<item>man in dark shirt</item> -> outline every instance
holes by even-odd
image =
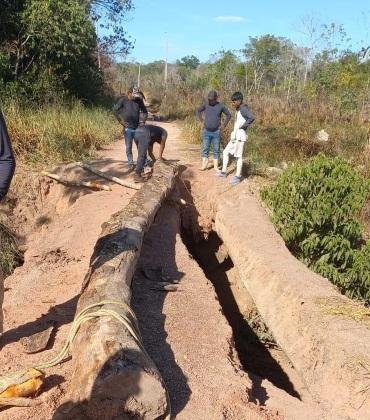
[[[14,173],[15,167],[15,160],[10,140],[4,118],[2,113],[0,109],[0,201],[4,198],[7,193]],[[3,277],[0,269],[0,337],[3,331],[3,318],[2,307],[4,295],[4,288]],[[1,242],[0,244],[0,253],[1,251]]]
[[[220,130],[226,127],[231,118],[231,114],[225,105],[217,100],[218,96],[216,91],[210,91],[208,95],[208,102],[205,102],[202,106],[197,109],[197,117],[203,122],[202,115],[204,112],[204,125],[203,140],[202,161],[201,170],[205,170],[208,165],[208,157],[211,144],[213,145],[214,163],[214,167],[217,173],[218,171],[218,164],[220,152],[220,143],[221,139]],[[225,118],[224,123],[222,123],[222,114],[225,114]]]
[[[117,119],[124,128],[124,135],[127,159],[130,169],[134,169],[134,164],[132,152],[132,146],[136,128],[139,126],[140,120],[140,111],[142,112],[143,118],[142,123],[145,123],[148,113],[143,101],[139,96],[134,96],[132,88],[127,91],[127,95],[120,98],[113,108],[113,112]]]
[[[160,146],[158,159],[161,160],[163,159],[163,154],[168,134],[166,130],[161,127],[149,124],[138,128],[135,133],[135,141],[138,147],[138,156],[134,179],[136,183],[144,181],[142,174],[148,152],[151,159],[152,159],[155,163],[156,159],[153,153],[153,146],[156,141]]]

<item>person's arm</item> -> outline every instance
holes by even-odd
[[[223,124],[221,124],[222,129],[223,128],[227,128],[226,127],[230,121],[232,117],[231,113],[225,105],[223,105],[222,112],[223,113],[225,114],[225,118]]]
[[[120,124],[124,125],[124,121],[122,121],[122,119],[120,115],[119,111],[124,105],[125,99],[126,98],[122,97],[116,103],[113,108],[113,112],[116,118]]]
[[[161,161],[163,158],[163,153],[165,148],[167,137],[167,133],[163,135],[162,138],[160,145],[159,153],[159,157],[158,157]]]
[[[205,110],[206,108],[204,102],[196,111],[196,115],[198,119],[202,122],[203,122],[202,114]]]
[[[5,122],[2,112],[0,110],[0,200],[5,197],[8,191],[15,170],[16,164],[15,159],[10,140],[9,136]]]
[[[157,161],[156,160],[155,156],[153,152],[153,145],[149,145],[148,150],[149,157],[150,157],[153,162]]]
[[[240,109],[241,114],[243,117],[245,121],[243,125],[240,127],[238,128],[245,130],[255,121],[255,117],[254,115],[249,108],[245,105],[242,105]]]

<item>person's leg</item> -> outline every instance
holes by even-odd
[[[229,161],[229,154],[227,150],[225,149],[223,153],[223,159],[222,172],[225,173],[226,173],[227,168]]]
[[[135,171],[135,175],[136,179],[140,179],[145,163],[147,155],[148,148],[150,141],[150,137],[148,133],[144,132],[141,132],[136,134],[136,139],[138,142],[138,155],[136,167]]]
[[[134,165],[132,150],[133,139],[134,139],[135,134],[135,130],[130,128],[125,128],[124,133],[125,142],[127,161],[128,161],[128,165]]]
[[[209,156],[209,152],[210,146],[212,139],[211,133],[206,130],[204,130],[203,135],[203,140],[202,157],[204,158],[208,158]]]
[[[216,173],[217,176],[224,178],[226,177],[226,172],[229,161],[229,152],[228,147],[227,145],[223,152],[223,161],[222,170]]]
[[[201,170],[205,170],[207,168],[208,162],[209,151],[210,147],[211,139],[210,133],[206,130],[204,130],[203,135],[203,142],[202,155],[202,159]]]
[[[235,175],[230,182],[230,184],[235,185],[241,182],[242,171],[243,163],[243,154],[245,143],[246,142],[241,142],[238,144],[237,157],[236,155],[237,160],[236,171]]]
[[[220,132],[219,130],[214,133],[212,143],[213,143],[213,147],[214,165],[214,169],[217,171],[215,172],[219,172],[218,165],[220,153],[220,141],[221,139]]]
[[[241,177],[242,173],[243,159],[242,157],[238,157],[237,159],[236,172],[236,176]]]

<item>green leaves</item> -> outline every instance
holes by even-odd
[[[346,161],[340,158],[330,158],[320,153],[308,163],[294,166],[288,169],[279,179],[276,184],[262,192],[262,198],[273,211],[273,222],[292,252],[314,270],[328,278],[349,296],[367,300],[370,298],[370,247],[368,243],[362,246],[362,225],[356,216],[370,197],[370,182],[353,169]]]

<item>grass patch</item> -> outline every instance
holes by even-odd
[[[57,105],[22,108],[16,101],[4,105],[3,110],[14,149],[18,159],[26,163],[34,165],[45,165],[92,158],[99,148],[110,143],[120,135],[120,129],[111,112],[102,108],[87,108],[79,103],[68,106]]]
[[[322,298],[317,300],[317,304],[318,303],[323,313],[327,315],[337,315],[342,316],[346,318],[352,319],[358,322],[364,323],[370,326],[370,309],[355,303],[345,302],[341,299],[337,298],[333,298],[329,299]]]

